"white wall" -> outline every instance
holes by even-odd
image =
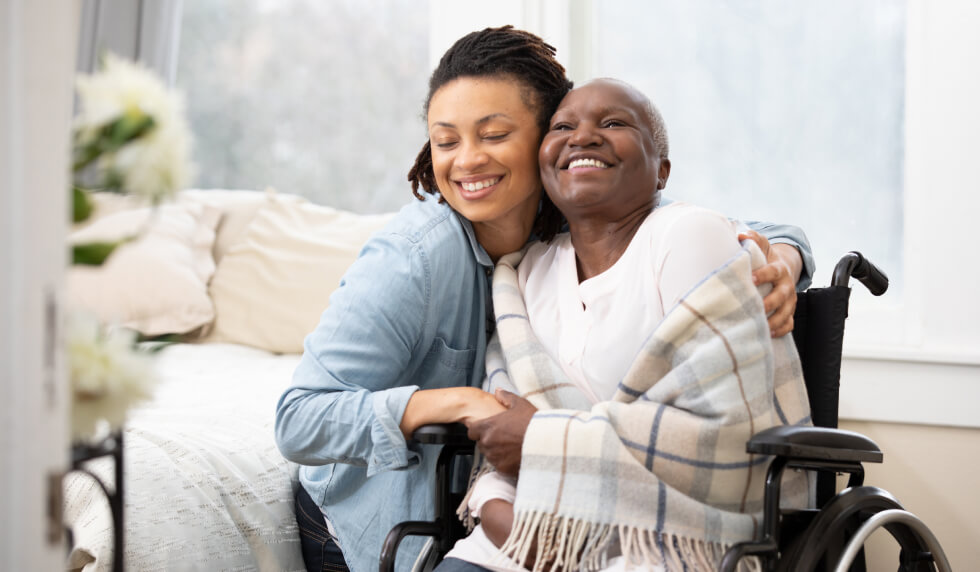
[[[68,137],[78,11],[60,0],[5,0],[0,7],[0,269],[0,443],[0,570],[61,570],[65,555],[60,498],[60,477],[68,457],[66,389],[58,332],[61,277],[64,267],[68,156]]]
[[[976,264],[980,247],[975,218],[980,209],[980,182],[975,167],[980,144],[980,75],[976,71],[976,54],[980,53],[980,3],[964,0],[940,2],[908,0],[905,222],[906,234],[906,306],[895,309],[895,315],[885,317],[890,325],[902,329],[900,345],[847,344],[842,375],[841,416],[849,419],[980,427],[980,414],[974,406],[980,402],[980,298],[976,294],[980,280],[980,265]],[[848,330],[869,327],[853,308]]]
[[[865,483],[888,490],[906,508],[922,520],[938,538],[954,570],[974,570],[980,560],[980,550],[976,522],[977,514],[980,509],[980,495],[976,491],[976,475],[980,468],[980,429],[943,427],[873,422],[844,421],[842,428],[865,434],[879,445],[884,452],[884,463],[866,465]],[[884,531],[876,531],[866,546],[869,572],[895,572],[899,545]]]

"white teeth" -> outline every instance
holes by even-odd
[[[569,164],[568,169],[581,168],[585,167],[602,168],[609,168],[609,165],[603,162],[594,159],[588,158],[578,159],[574,160]]]
[[[493,179],[489,179],[482,181],[466,183],[460,183],[464,190],[469,191],[477,191],[491,186],[500,181],[500,177],[498,177]]]

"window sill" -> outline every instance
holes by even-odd
[[[938,350],[926,350],[890,345],[856,344],[846,344],[843,353],[844,359],[850,359],[921,363],[944,365],[955,365],[980,366],[980,352],[967,350],[960,351]]]
[[[980,402],[980,356],[969,352],[943,352],[901,349],[894,347],[859,346],[846,348],[842,362],[840,398],[840,418],[845,419],[897,423],[980,428],[980,414],[975,406]]]

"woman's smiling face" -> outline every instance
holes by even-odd
[[[541,145],[539,156],[542,180],[550,198],[569,219],[585,213],[598,214],[611,218],[645,209],[652,209],[658,190],[663,188],[669,173],[670,161],[660,157],[660,150],[654,139],[649,104],[644,96],[626,84],[609,80],[597,80],[568,93],[556,111]]]
[[[528,233],[538,207],[541,188],[538,164],[538,149],[541,135],[535,112],[522,98],[522,87],[517,81],[501,78],[463,77],[444,84],[431,98],[427,117],[433,170],[440,193],[455,210],[475,224],[474,228],[491,228],[496,231],[516,225]]]

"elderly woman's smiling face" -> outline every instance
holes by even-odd
[[[670,170],[670,160],[662,158],[653,134],[653,119],[647,98],[627,84],[611,80],[596,80],[571,91],[563,100],[552,119],[539,151],[541,177],[548,195],[571,222],[580,216],[603,217],[612,220],[645,209],[649,211],[655,206],[658,191],[664,187]]]

